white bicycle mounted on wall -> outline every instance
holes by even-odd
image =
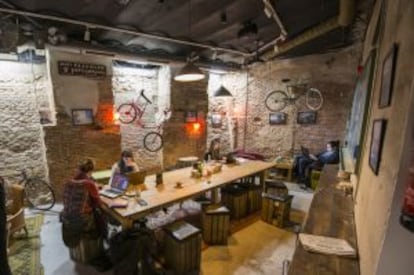
[[[283,110],[289,105],[298,105],[299,99],[305,97],[305,106],[309,109],[315,111],[319,110],[322,106],[324,101],[322,94],[318,89],[314,88],[308,88],[307,84],[303,84],[287,85],[290,79],[282,79],[282,82],[286,84],[286,91],[277,90],[270,92],[267,96],[265,100],[265,104],[268,109],[273,112],[278,112]]]

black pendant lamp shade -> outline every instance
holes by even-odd
[[[214,97],[232,97],[232,95],[222,84],[219,89],[214,93]]]

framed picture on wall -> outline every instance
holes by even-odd
[[[73,125],[77,126],[82,125],[92,125],[94,122],[93,110],[91,109],[72,109],[72,121]]]
[[[298,112],[297,117],[297,123],[300,124],[306,124],[304,125],[310,124],[314,124],[316,123],[317,113],[316,111],[306,111],[302,112]]]
[[[185,111],[184,114],[184,120],[186,123],[191,122],[197,122],[197,111],[190,110],[192,111]]]
[[[278,112],[276,113],[270,113],[269,116],[269,125],[282,125],[286,124],[287,118],[287,114],[282,112]]]
[[[377,175],[378,175],[381,158],[382,146],[385,134],[386,124],[386,120],[384,119],[376,119],[373,123],[371,140],[369,158],[369,165],[376,176]]]
[[[398,46],[397,44],[393,44],[392,48],[386,56],[383,62],[382,69],[381,82],[381,86],[379,104],[379,108],[383,108],[389,106],[390,106],[391,102],[395,71],[397,59]]]

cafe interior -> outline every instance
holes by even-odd
[[[414,1],[366,0],[150,0],[0,0],[0,157],[0,217],[0,274],[124,274],[216,274],[291,274],[404,275],[413,274],[414,210]],[[336,158],[327,160],[326,153]]]

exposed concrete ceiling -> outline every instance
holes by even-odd
[[[57,27],[57,33],[52,35],[63,34],[67,41],[55,41],[56,44],[73,44],[112,51],[120,51],[164,60],[183,61],[190,55],[198,57],[198,62],[238,67],[243,64],[247,64],[260,60],[260,56],[274,58],[274,45],[283,45],[329,20],[336,20],[342,13],[342,4],[355,2],[350,0],[276,0],[115,0],[0,0],[0,12],[5,16],[11,14],[8,18],[13,20],[18,16],[18,23],[25,39],[19,41],[29,40],[34,37],[47,37],[47,31],[52,26]],[[329,30],[296,44],[278,56],[297,56],[346,46],[352,43],[354,39],[348,34],[355,14],[351,11],[349,25],[331,25]]]

